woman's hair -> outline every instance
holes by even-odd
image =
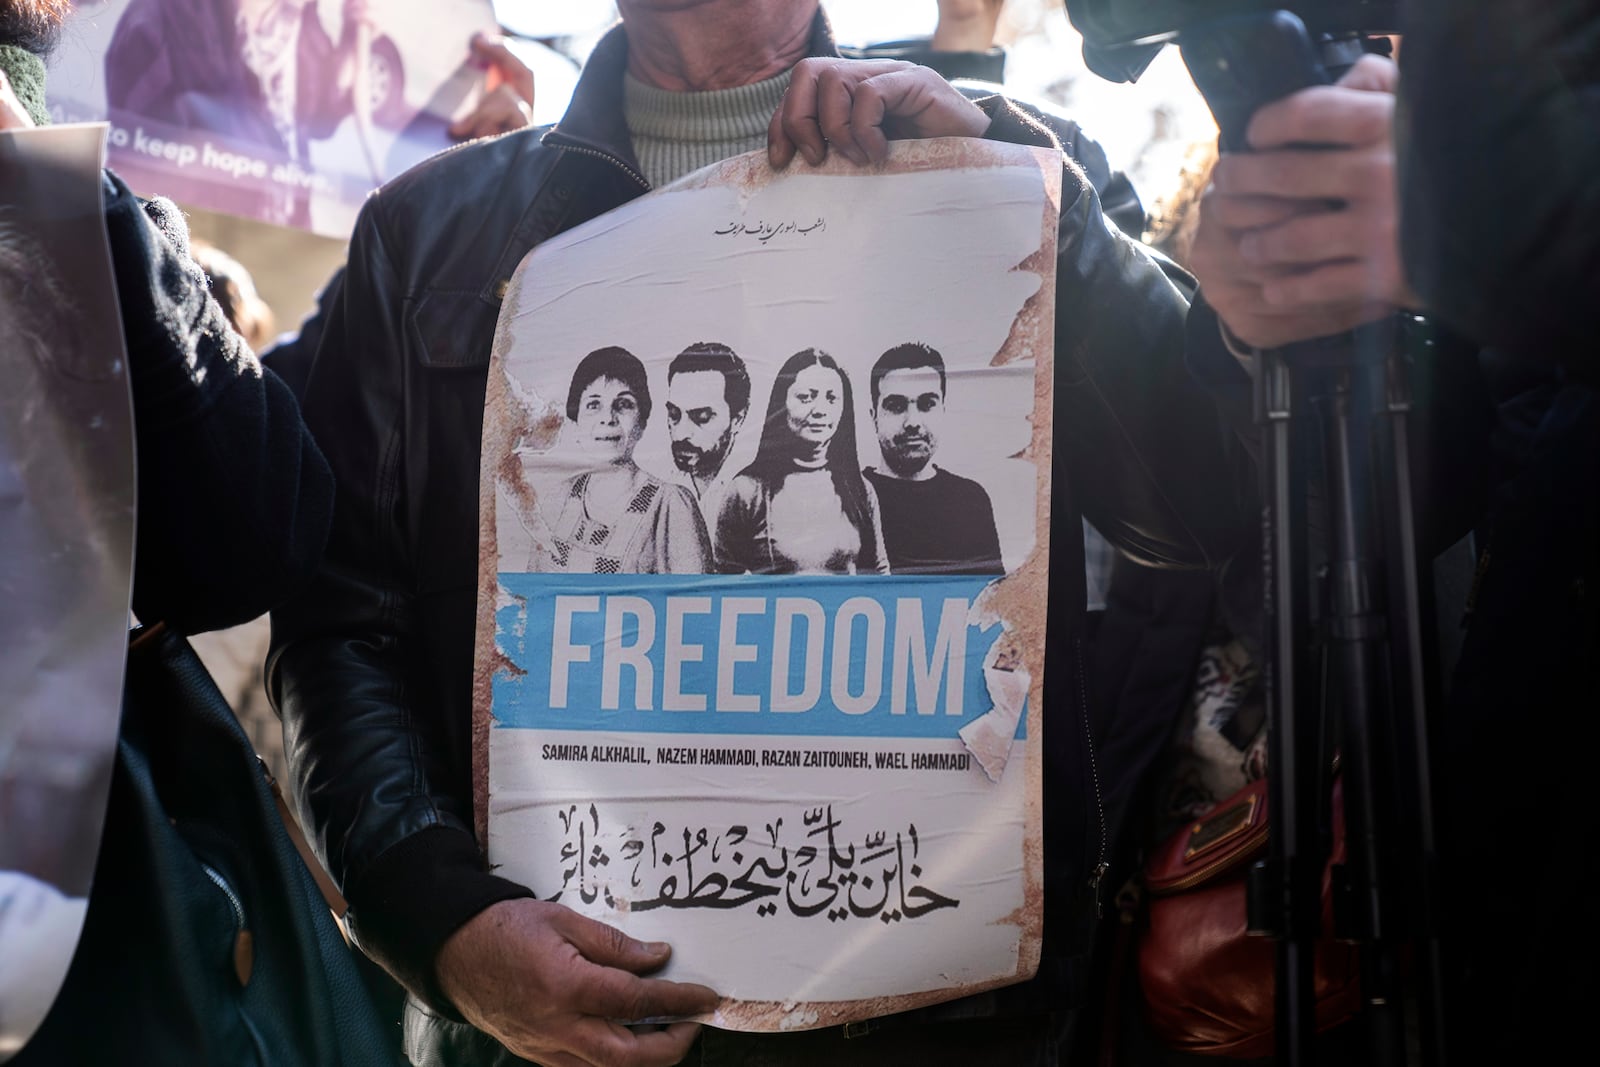
[[[762,483],[770,493],[777,493],[788,475],[796,470],[795,460],[802,455],[801,445],[788,426],[787,397],[800,372],[812,366],[821,366],[837,373],[841,382],[842,404],[836,429],[827,446],[826,464],[846,515],[860,533],[863,547],[874,546],[875,540],[858,456],[853,394],[848,375],[832,356],[814,349],[806,349],[789,358],[781,367],[772,388],[756,456],[744,472]]]
[[[63,22],[72,9],[69,0],[8,0],[0,5],[0,45],[14,45],[41,57],[48,56],[57,42]]]
[[[598,379],[607,378],[622,382],[635,395],[639,408],[641,425],[648,422],[652,404],[645,367],[639,359],[623,348],[612,346],[592,351],[581,360],[574,372],[567,397],[566,412],[569,421],[576,422],[581,398],[588,386]]]
[[[1191,144],[1186,152],[1177,188],[1158,201],[1144,239],[1147,244],[1166,255],[1185,270],[1189,269],[1189,256],[1199,223],[1201,201],[1218,158],[1217,139],[1212,138]]]
[[[252,350],[259,352],[273,339],[275,319],[270,307],[258,295],[252,276],[236,259],[203,239],[190,238],[190,255],[206,274],[210,287],[211,296],[217,301],[229,323],[245,340]]]

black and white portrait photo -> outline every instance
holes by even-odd
[[[727,459],[735,436],[744,424],[750,401],[750,378],[744,362],[730,347],[714,342],[696,342],[674,357],[668,367],[667,417],[674,465],[688,478],[697,498],[704,501]]]
[[[597,348],[583,358],[573,375],[566,400],[566,415],[579,447],[590,455],[594,468],[569,477],[544,504],[544,513],[550,529],[546,559],[536,561],[538,570],[589,573],[703,573],[710,569],[710,551],[704,522],[690,491],[681,485],[667,483],[641,469],[634,459],[634,452],[654,409],[645,368],[638,358],[620,347]]]
[[[995,190],[1001,206],[964,201],[942,173],[829,177],[839,192],[814,200],[795,182],[748,190],[712,185],[670,190],[673,211],[623,210],[607,226],[627,228],[630,270],[615,271],[600,242],[556,240],[538,250],[522,268],[502,311],[510,385],[531,432],[516,443],[518,484],[501,484],[501,556],[535,572],[998,576],[1016,568],[1033,548],[1036,473],[1025,453],[1034,398],[1032,364],[1025,359],[996,363],[1018,314],[1038,287],[1038,275],[1015,269],[1039,240],[1003,187],[1026,173],[1003,171]],[[908,239],[922,255],[877,246],[871,206],[896,187],[935,205]]]
[[[898,574],[1001,574],[1004,570],[991,498],[979,483],[949,471],[934,462],[946,424],[947,379],[943,357],[928,345],[912,342],[890,348],[877,359],[871,371],[872,418],[884,467],[865,471],[879,501],[889,567]]]
[[[774,382],[755,460],[734,479],[720,510],[715,534],[718,570],[728,573],[820,573],[853,574],[887,572],[877,505],[860,469],[853,394],[847,374],[831,355],[807,348],[783,363]]]
[[[672,978],[714,984],[726,998],[709,1024],[739,1030],[808,1029],[860,1013],[907,1009],[1028,973],[1042,930],[1039,783],[1048,548],[1059,157],[1052,153],[955,139],[897,143],[886,165],[860,170],[839,157],[774,173],[762,152],[704,169],[539,245],[514,271],[502,305],[485,392],[475,693],[489,861],[540,895],[643,938],[673,938]]]

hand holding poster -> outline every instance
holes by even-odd
[[[480,804],[491,863],[541,896],[676,950],[665,976],[714,986],[726,999],[710,1022],[737,1030],[805,1029],[895,1012],[1027,978],[1037,967],[1041,936],[1040,756],[1049,517],[1054,260],[1060,155],[966,139],[897,143],[887,166],[869,174],[839,160],[774,175],[760,154],[731,159],[539,246],[513,277],[500,319],[485,416],[476,694]]]
[[[110,119],[110,165],[135,188],[214,210],[346,238],[360,205],[370,190],[452,143],[447,132],[450,120],[470,108],[480,89],[481,73],[467,62],[472,34],[496,30],[489,0],[448,0],[402,5],[373,0],[106,0],[78,4],[51,63],[50,102],[55,122]]]

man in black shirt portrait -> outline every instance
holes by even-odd
[[[672,455],[677,468],[687,476],[697,499],[703,500],[720,472],[748,410],[751,387],[747,370],[741,358],[725,345],[702,341],[686,348],[671,361],[668,370],[667,413]]]
[[[1004,571],[991,501],[986,491],[976,482],[938,467],[933,463],[945,414],[946,375],[941,354],[927,345],[913,342],[890,348],[875,362],[870,378],[873,417],[886,470],[869,467],[864,471],[878,497],[885,543],[891,574],[999,575]]]

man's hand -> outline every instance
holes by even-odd
[[[0,131],[32,128],[35,124],[18,97],[4,72],[0,70]]]
[[[375,0],[345,0],[342,10],[343,25],[342,36],[347,35],[358,25],[371,30],[376,30],[376,17],[373,9]]]
[[[769,127],[769,161],[776,170],[788,166],[798,150],[813,166],[821,163],[831,146],[857,165],[882,162],[888,155],[888,140],[948,136],[980,137],[989,129],[990,117],[931,69],[899,60],[803,59],[794,69],[791,84]]]
[[[640,942],[558,904],[527,899],[499,902],[477,915],[447,940],[437,956],[436,971],[440,987],[465,1018],[518,1055],[552,1067],[668,1067],[682,1060],[699,1029],[697,1024],[681,1022],[637,1032],[623,1023],[704,1013],[717,1007],[719,995],[704,986],[640,977],[664,966],[671,952],[666,944]]]
[[[485,92],[472,112],[453,123],[449,129],[450,136],[458,140],[465,140],[512,131],[532,125],[532,107],[535,97],[534,73],[506,45],[502,37],[476,34],[471,41],[471,63],[486,71]]]
[[[962,51],[985,52],[993,46],[996,29],[1006,0],[938,0],[938,20],[930,44],[932,51]]]
[[[1307,89],[1261,108],[1253,117],[1246,135],[1254,152],[1226,155],[1219,160],[1203,202],[1190,262],[1207,299],[1233,334],[1249,345],[1266,348],[1341,332],[1418,302],[1404,281],[1398,245],[1397,195],[1392,134],[1397,69],[1390,60],[1366,55],[1334,86]]]

